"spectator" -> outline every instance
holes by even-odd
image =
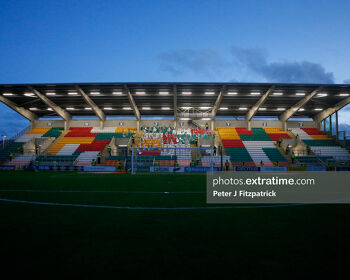
[[[229,171],[229,162],[227,159],[225,162],[225,170],[228,171]]]
[[[260,162],[260,167],[264,167],[264,164],[262,160]]]
[[[100,164],[101,164],[101,160],[102,156],[100,152],[99,152],[97,156],[97,163]]]
[[[213,153],[215,157],[216,155],[217,149],[215,145],[213,148]]]
[[[208,123],[206,123],[205,126],[206,131],[208,131],[209,127]]]
[[[108,151],[110,157],[111,155],[111,147],[112,146],[108,145],[107,149]]]
[[[295,155],[294,150],[291,155],[292,164],[294,164],[295,159]]]
[[[311,147],[308,145],[306,146],[307,154],[308,155],[310,155],[311,151]]]
[[[280,137],[278,141],[278,144],[280,148],[283,140],[283,139]]]
[[[13,152],[10,152],[9,155],[9,160],[11,163],[12,160],[14,155]]]

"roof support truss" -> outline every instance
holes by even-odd
[[[274,90],[274,86],[272,86],[264,93],[255,105],[251,107],[249,111],[247,112],[246,116],[246,120],[249,122],[254,117],[256,113],[259,109],[264,103],[268,97],[273,91]]]
[[[223,86],[219,93],[213,108],[212,111],[212,119],[215,119],[217,112],[218,111],[224,95],[225,91],[226,93],[226,88],[227,87]]]
[[[174,119],[175,123],[177,120],[177,116],[178,118],[177,111],[177,88],[175,84],[173,87],[173,105]]]
[[[29,110],[19,106],[15,103],[8,99],[0,95],[0,101],[11,108],[12,109],[23,116],[24,117],[31,121],[34,121],[38,119],[38,116]]]
[[[303,98],[293,106],[286,110],[279,118],[282,122],[285,122],[290,118],[302,107],[313,97],[319,92],[321,88],[317,88]]]
[[[77,90],[81,95],[87,104],[88,105],[91,107],[95,114],[99,119],[100,121],[104,121],[106,118],[104,113],[95,103],[78,85],[76,88]]]
[[[339,102],[334,106],[326,109],[317,114],[314,118],[315,123],[316,122],[320,122],[328,117],[342,108],[350,103],[350,97],[347,98]]]
[[[57,105],[52,101],[44,95],[37,90],[33,88],[30,88],[34,93],[35,94],[50,108],[59,116],[67,122],[69,122],[71,119],[71,115],[65,110]]]
[[[130,91],[126,86],[125,88],[126,92],[131,106],[133,110],[135,116],[138,121],[142,120],[141,119],[141,116],[138,108]]]

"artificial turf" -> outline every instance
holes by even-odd
[[[170,210],[94,208],[54,205],[39,205],[0,201],[0,220],[1,252],[5,259],[1,264],[4,269],[14,264],[27,273],[49,271],[51,278],[61,273],[81,279],[104,279],[106,274],[122,278],[138,273],[145,279],[191,278],[215,279],[224,272],[236,279],[253,279],[309,277],[330,272],[337,273],[347,268],[350,245],[350,227],[349,223],[350,205],[311,205],[271,208]],[[205,175],[147,175],[111,174],[87,174],[68,172],[5,172],[0,172],[0,199],[92,205],[144,207],[148,208],[205,206]]]

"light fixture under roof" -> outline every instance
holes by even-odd
[[[39,109],[35,107],[31,107],[32,108],[28,108],[30,109],[28,110],[35,111]]]
[[[324,97],[328,95],[327,93],[319,93],[318,92],[317,97]]]
[[[73,107],[67,107],[66,110],[75,110],[75,108]]]
[[[228,107],[220,107],[219,110],[228,110]]]
[[[180,120],[190,120],[190,118],[180,118]]]
[[[262,111],[266,111],[268,109],[264,107],[262,107],[257,110]]]
[[[53,111],[53,109],[51,108],[47,108],[48,111]]]
[[[318,111],[322,111],[324,109],[320,108],[316,108],[313,110]]]
[[[274,92],[273,95],[276,96],[282,96],[283,94],[283,92]]]
[[[169,107],[161,107],[161,110],[171,110],[171,108]]]
[[[299,92],[299,93],[294,94],[297,96],[305,96],[305,93],[303,93]]]
[[[79,94],[76,92],[68,92],[68,95],[74,96]]]
[[[182,95],[190,95],[193,93],[190,91],[184,91],[183,90]]]
[[[54,92],[47,92],[46,95],[49,96],[53,96],[57,94]]]
[[[212,119],[210,118],[203,118],[200,120],[203,120],[208,121]]]
[[[143,91],[138,91],[134,93],[137,95],[144,95],[147,93]]]
[[[199,109],[204,110],[212,109],[210,108],[212,107],[207,107],[203,106],[205,107],[199,107]]]
[[[123,95],[123,92],[121,91],[115,91],[111,94],[116,95]]]
[[[159,91],[159,95],[167,95],[170,93],[167,91]]]
[[[249,108],[245,107],[239,107],[239,110],[243,110],[241,111],[246,110]]]
[[[252,92],[249,94],[257,96],[260,95],[260,92]]]
[[[141,110],[151,110],[151,107],[145,106],[141,108],[143,109]]]
[[[193,107],[181,107],[182,109],[187,110],[191,109]]]
[[[32,97],[34,96],[34,93],[24,93],[25,96]]]
[[[90,107],[86,107],[83,109],[88,110],[92,110],[92,108]]]
[[[213,91],[212,91],[205,92],[205,95],[215,95],[215,92]]]
[[[6,96],[13,96],[15,94],[11,93],[4,93],[1,95]]]
[[[284,111],[286,109],[284,108],[280,108],[282,107],[278,108],[277,107],[277,111]]]
[[[126,110],[132,110],[132,108],[130,107],[124,107],[121,109]]]
[[[304,108],[301,108],[297,110],[301,112],[304,111],[306,110]]]
[[[350,94],[348,93],[340,93],[339,96],[344,97],[349,96]]]
[[[113,108],[111,107],[105,107],[102,109],[107,110],[113,110]]]
[[[234,91],[230,91],[226,93],[229,95],[237,95],[238,93]]]
[[[100,92],[96,91],[92,92],[90,92],[90,95],[100,95]]]

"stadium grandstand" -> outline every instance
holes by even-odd
[[[350,170],[349,137],[338,128],[338,111],[350,102],[350,85],[224,83],[82,83],[78,84],[0,84],[0,101],[30,121],[30,126],[11,137],[3,138],[0,153],[1,168],[18,169],[34,168],[41,170],[107,170],[125,172],[203,172],[211,170],[238,170],[244,168],[254,170],[265,168],[282,168],[290,170]]]

